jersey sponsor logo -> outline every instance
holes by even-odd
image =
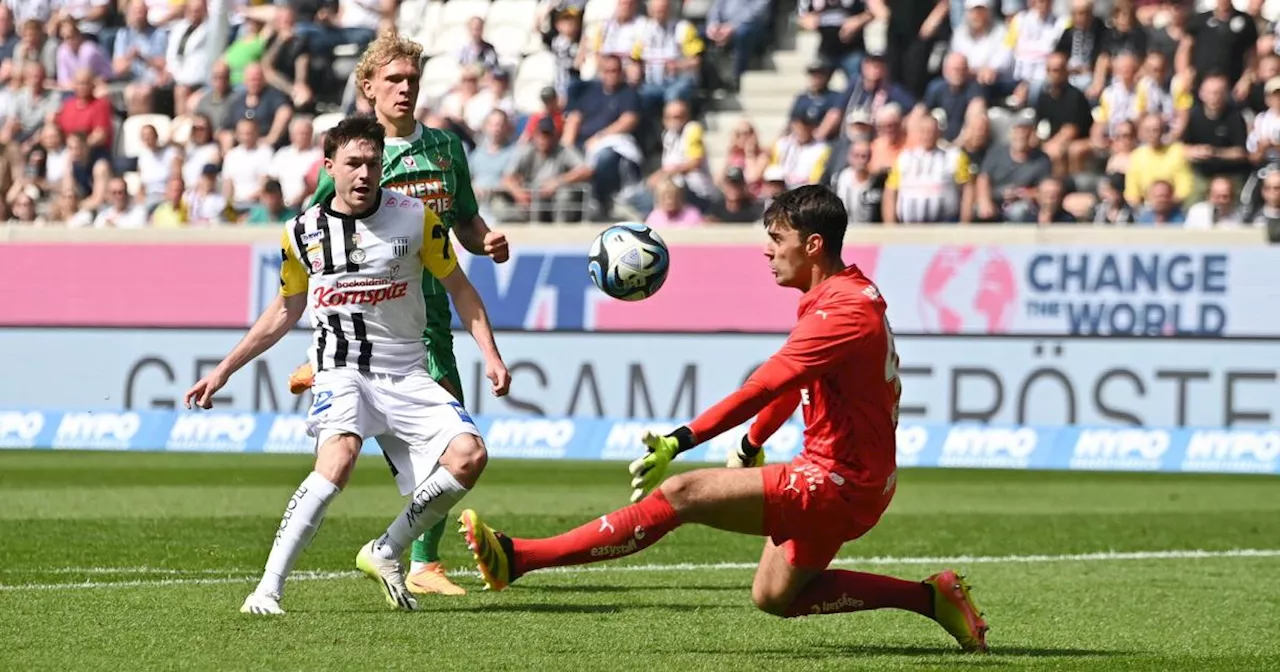
[[[1274,473],[1280,465],[1280,431],[1246,430],[1199,430],[1191,433],[1182,467],[1183,471],[1199,472]]]
[[[132,448],[132,442],[141,427],[141,420],[137,413],[85,412],[83,413],[67,413],[61,419],[53,441],[53,448],[123,450]]]
[[[1029,466],[1030,460],[1038,445],[1038,436],[1034,429],[1026,428],[956,427],[950,429],[943,445],[939,466],[950,467],[999,468],[1024,469]]]
[[[1069,465],[1071,469],[1104,470],[1156,471],[1161,469],[1164,456],[1172,443],[1168,432],[1161,430],[1122,429],[1118,430],[1104,429],[1081,430],[1077,439]]]
[[[314,243],[318,243],[324,239],[326,232],[322,229],[304,233],[301,238],[303,244],[309,246]],[[312,248],[308,247],[308,251]]]
[[[486,434],[486,442],[489,453],[493,457],[556,459],[566,457],[567,448],[574,438],[576,431],[576,425],[572,420],[524,419],[506,419],[495,421]]]
[[[408,292],[408,282],[399,281],[392,284],[374,289],[354,289],[344,288],[341,283],[334,287],[317,287],[314,292],[313,308],[320,308],[337,307],[347,305],[364,305],[375,306],[382,302],[404,298]]]
[[[413,156],[404,156],[402,162],[405,167],[411,169],[416,169],[417,165],[416,161]]]
[[[38,412],[15,412],[0,412],[0,448],[31,448],[35,446],[36,438],[45,425],[45,419],[43,414]]]
[[[272,423],[266,441],[263,445],[263,451],[269,453],[309,453],[314,451],[314,440],[308,434],[307,422],[303,417],[290,415],[288,416],[277,416]]]
[[[166,445],[166,450],[221,451],[244,451],[256,428],[256,420],[252,414],[201,414],[180,414],[170,432],[169,439]]]
[[[430,209],[438,215],[447,212],[453,208],[453,196],[446,189],[442,179],[421,179],[413,181],[384,185],[384,188],[420,200]]]

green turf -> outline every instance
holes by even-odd
[[[843,558],[881,558],[861,569],[919,578],[937,569],[919,556],[997,556],[958,564],[975,586],[975,596],[993,624],[991,656],[964,656],[937,626],[912,614],[881,612],[782,620],[755,611],[749,601],[750,568],[580,572],[528,576],[505,593],[426,599],[421,614],[389,613],[371,583],[349,576],[358,546],[380,532],[402,505],[380,458],[363,460],[348,491],[332,507],[315,543],[298,565],[304,581],[291,583],[283,619],[256,619],[236,612],[260,568],[283,505],[310,466],[306,457],[0,451],[0,670],[275,669],[556,670],[933,669],[1280,670],[1280,557],[1241,557],[1008,561],[1000,556],[1049,556],[1115,551],[1280,549],[1280,478],[910,470],[901,475],[897,498],[877,529],[844,549]],[[625,504],[629,491],[622,463],[498,462],[466,502],[507,531],[526,536],[555,533]],[[639,555],[605,567],[683,563],[751,563],[758,556],[761,540],[688,527]],[[444,543],[446,563],[470,570],[459,539]],[[474,575],[458,580],[476,590]]]

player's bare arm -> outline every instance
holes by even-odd
[[[491,390],[494,395],[500,397],[506,395],[509,390],[511,379],[510,374],[497,347],[487,311],[479,294],[461,267],[455,267],[451,273],[440,280],[453,301],[460,319],[474,339],[485,360],[486,376],[491,381]]]
[[[213,395],[225,385],[231,375],[280,341],[298,321],[305,311],[307,294],[303,293],[289,296],[277,295],[256,321],[247,334],[218,365],[213,371],[195,384],[184,396],[185,408],[192,409],[194,404],[206,409],[211,408]]]
[[[492,230],[482,216],[478,214],[468,220],[459,222],[454,228],[460,244],[471,254],[491,257],[497,263],[505,263],[509,258],[510,254],[508,241],[504,233]]]

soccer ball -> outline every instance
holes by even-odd
[[[635,222],[625,222],[608,227],[597,236],[590,249],[588,271],[593,282],[601,291],[613,298],[628,301],[638,301],[653,295],[659,290],[667,277],[670,257],[666,244],[656,232],[643,224]]]

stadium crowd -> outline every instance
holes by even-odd
[[[492,219],[511,223],[598,220],[621,214],[666,227],[757,221],[764,205],[780,190],[818,181],[842,196],[853,224],[988,222],[1267,228],[1273,241],[1280,237],[1280,8],[1274,0],[1171,2],[1153,0],[800,0],[798,8],[763,0],[716,0],[692,21],[670,0],[607,0],[609,14],[588,23],[588,0],[538,0],[527,35],[510,35],[477,15],[456,24],[446,52],[433,55],[425,68],[418,118],[463,136],[477,194]],[[382,30],[424,35],[425,0],[224,0],[230,24],[223,41],[206,0],[1,0],[0,22],[0,221],[65,226],[173,227],[227,223],[264,224],[289,219],[306,200],[322,167],[318,140],[335,115],[370,110],[354,91],[352,58]],[[792,23],[821,41],[779,138],[743,119],[734,126],[726,155],[709,160],[702,117],[721,95],[737,92],[741,77]],[[520,61],[533,52],[549,64],[543,80],[525,78]],[[831,88],[837,70],[844,87]]]

